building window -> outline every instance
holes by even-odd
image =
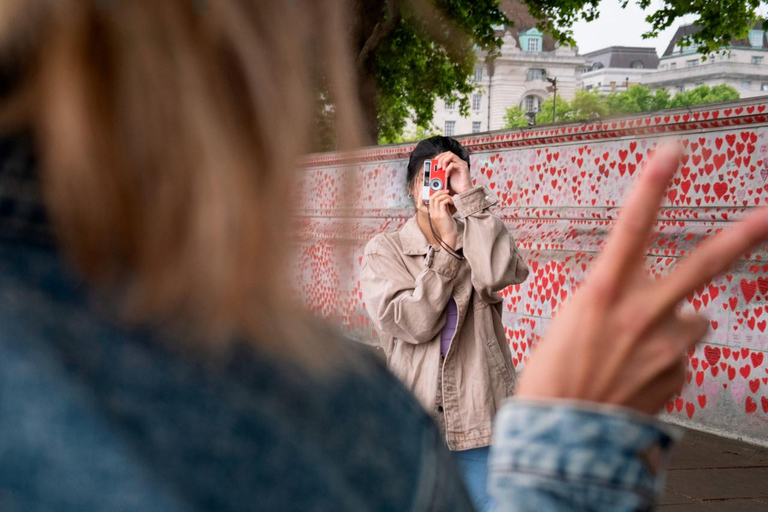
[[[601,69],[604,67],[602,63],[597,62],[593,64],[591,68],[593,71]]]
[[[749,40],[752,47],[763,47],[763,32],[758,30],[750,31]]]
[[[541,39],[538,37],[532,37],[528,39],[527,51],[532,52],[539,52],[540,50],[540,45]]]
[[[659,69],[664,70],[665,70],[669,67],[668,66],[667,64],[662,64],[659,68]]]
[[[524,108],[526,112],[538,112],[540,107],[541,100],[536,96],[531,95],[524,98]]]
[[[697,66],[699,61],[697,60],[699,59],[693,59],[689,60],[686,60],[686,67],[688,68]]]
[[[761,86],[761,91],[768,91],[768,83],[762,83]]]
[[[680,85],[676,86],[676,92],[678,93],[682,93],[686,90],[685,89],[684,85]]]
[[[644,67],[643,61],[637,60],[631,63],[630,67],[634,69],[643,69]]]
[[[444,135],[449,137],[454,135],[455,133],[455,126],[456,122],[454,121],[445,121],[445,124]]]
[[[472,133],[479,133],[481,130],[481,122],[478,121],[474,121],[472,124]]]
[[[527,81],[538,80],[546,80],[546,70],[539,68],[530,68],[527,73]]]
[[[591,91],[593,87],[592,85],[587,85],[585,89],[587,90],[585,91]]]
[[[445,101],[445,106],[446,110],[454,110],[455,108],[455,102],[453,101]]]
[[[480,94],[474,94],[472,98],[472,109],[475,110],[480,110],[481,106],[482,95]]]
[[[483,77],[483,69],[482,67],[478,67],[476,68],[475,69],[474,78],[476,82],[478,82],[482,81]]]
[[[752,56],[751,60],[751,64],[756,65],[761,65],[763,61],[763,57],[757,56]]]
[[[749,90],[751,87],[751,82],[749,81],[743,81],[741,87],[741,88],[745,90]]]
[[[669,68],[670,66],[670,70],[672,70],[676,69],[676,63],[670,63]]]

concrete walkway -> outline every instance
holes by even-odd
[[[708,512],[712,511],[743,512],[768,512],[768,449],[695,431],[688,430],[684,439],[673,454],[667,481],[667,491],[656,510],[662,512]]]

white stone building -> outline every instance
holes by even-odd
[[[547,78],[557,78],[557,94],[567,100],[572,100],[579,84],[579,74],[586,62],[584,57],[578,56],[576,48],[557,46],[551,36],[542,33],[535,27],[536,22],[528,13],[527,8],[517,2],[505,2],[504,6],[508,15],[514,22],[514,27],[498,27],[503,40],[500,53],[492,62],[488,62],[484,53],[478,52],[478,63],[475,70],[475,78],[482,90],[471,97],[471,108],[468,117],[461,116],[456,105],[439,100],[435,104],[434,126],[445,135],[457,135],[489,131],[504,128],[506,109],[517,105],[528,111],[538,111],[540,104],[553,96]]]
[[[659,59],[653,47],[636,47],[613,46],[582,55],[587,61],[581,75],[581,83],[580,88],[587,91],[597,90],[601,95],[624,91],[633,85],[640,83],[644,76],[656,72],[659,63]]]
[[[688,90],[700,85],[710,85],[726,84],[735,88],[743,99],[768,94],[768,44],[762,25],[758,23],[746,39],[735,40],[719,54],[704,58],[693,45],[686,46],[682,44],[682,38],[699,30],[697,26],[691,25],[680,27],[674,35],[662,57],[657,72],[643,76],[640,82],[655,90],[663,88],[674,94]]]
[[[503,129],[507,107],[518,106],[529,112],[537,112],[543,101],[554,96],[548,78],[557,78],[557,94],[565,100],[572,100],[577,90],[598,90],[602,95],[623,91],[636,84],[643,84],[654,90],[663,88],[674,94],[703,85],[727,84],[738,90],[742,98],[768,95],[768,40],[761,24],[756,25],[747,39],[735,40],[722,53],[705,59],[696,51],[696,47],[682,45],[682,38],[700,29],[692,25],[679,27],[660,60],[654,48],[614,46],[579,56],[576,48],[558,46],[549,35],[541,33],[524,5],[512,0],[504,2],[505,11],[514,22],[514,27],[498,27],[503,42],[500,52],[492,61],[479,51],[474,77],[481,90],[472,96],[470,112],[465,116],[460,115],[457,104],[440,100],[436,101],[433,126],[445,135],[461,135]],[[407,130],[416,131],[411,123]]]
[[[456,104],[437,100],[433,124],[446,135],[474,133],[503,128],[506,109],[512,106],[520,106],[527,111],[537,111],[543,101],[553,96],[547,78],[557,78],[557,94],[567,100],[573,99],[578,83],[578,73],[585,63],[584,58],[578,56],[575,49],[560,47],[547,51],[542,49],[543,37],[537,29],[532,28],[517,37],[508,30],[505,31],[500,55],[492,63],[483,63],[485,55],[478,55],[478,64],[475,70],[475,78],[483,91],[472,96],[469,116],[461,117]]]

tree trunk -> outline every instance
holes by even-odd
[[[377,103],[376,99],[377,91],[377,84],[375,76],[371,70],[364,69],[358,71],[358,94],[362,117],[363,127],[363,132],[361,135],[361,141],[363,145],[376,145],[378,142],[378,132]]]
[[[357,68],[358,99],[360,104],[364,127],[361,136],[362,143],[366,145],[374,145],[378,143],[377,92],[377,84],[373,62],[376,49],[392,30],[400,19],[399,6],[398,0],[353,0],[352,5],[352,14],[356,22],[353,27],[352,42]]]

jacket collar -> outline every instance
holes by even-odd
[[[430,245],[423,233],[418,223],[416,214],[405,223],[405,225],[400,229],[399,234],[404,254],[409,255],[426,255]],[[464,226],[463,222],[457,221],[459,235],[458,236],[456,251],[463,248],[463,236]]]

